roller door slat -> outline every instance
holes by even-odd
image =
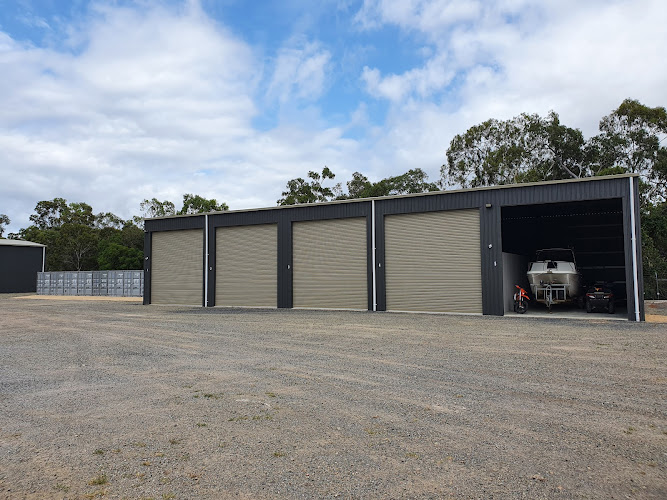
[[[152,232],[152,248],[151,303],[156,304],[202,305],[203,281],[203,230],[183,230],[176,231]]]
[[[482,313],[482,307],[479,210],[457,210],[452,211],[394,215],[385,217],[385,265],[387,310],[400,311],[451,312]]]
[[[241,226],[220,228],[216,229],[216,306],[277,307],[277,225],[273,224]]]
[[[330,220],[299,222],[293,224],[293,307],[315,308],[368,309],[367,280],[366,218],[350,218]]]

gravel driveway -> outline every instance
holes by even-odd
[[[0,498],[490,498],[667,498],[667,325],[608,321],[602,313],[583,320],[570,320],[320,311],[212,309],[145,306],[130,302],[57,301],[0,296]]]

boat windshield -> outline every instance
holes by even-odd
[[[538,261],[561,261],[574,262],[574,255],[572,249],[546,249],[542,250],[538,250],[536,253]]]

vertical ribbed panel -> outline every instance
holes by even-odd
[[[479,209],[395,215],[385,216],[385,248],[386,304],[387,310],[404,311],[482,313],[482,299]]]
[[[193,230],[185,230],[156,232],[152,232],[151,303],[158,304],[202,305],[203,283],[203,230],[195,229]]]
[[[216,281],[215,304],[221,306],[277,307],[277,224],[263,224],[258,225],[223,227],[216,228]]]
[[[294,222],[293,227],[293,307],[319,308],[368,309],[367,281],[366,224],[366,217],[303,222]]]

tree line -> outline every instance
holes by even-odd
[[[32,224],[16,233],[9,233],[9,238],[31,241],[47,245],[45,269],[49,271],[84,270],[126,270],[143,268],[144,235],[143,218],[200,213],[215,211],[228,210],[228,206],[213,199],[207,199],[198,195],[184,194],[182,208],[177,211],[173,202],[154,199],[145,199],[140,204],[141,215],[125,220],[110,212],[95,214],[91,205],[83,202],[69,202],[62,198],[38,202],[32,215],[29,218]],[[4,227],[12,221],[5,215],[0,213],[0,238],[4,232]]]
[[[354,172],[347,183],[334,183],[335,173],[326,166],[320,171],[309,171],[306,176],[289,180],[277,205],[287,205],[427,192],[460,187],[465,188],[596,176],[620,173],[638,173],[640,177],[643,259],[646,284],[655,275],[667,278],[667,113],[664,107],[648,107],[633,99],[625,99],[619,107],[599,121],[599,134],[585,140],[581,130],[564,125],[555,111],[545,116],[524,113],[508,120],[490,119],[451,139],[437,182],[430,182],[426,173],[420,168],[373,182],[361,172]],[[48,270],[141,269],[143,252],[143,218],[229,210],[227,203],[191,194],[184,194],[181,209],[177,211],[174,202],[144,199],[140,205],[141,215],[126,221],[111,213],[94,214],[91,206],[83,202],[69,203],[61,198],[39,202],[30,218],[32,225],[8,236],[48,244],[47,265]],[[0,213],[0,238],[10,221],[6,215]],[[647,285],[647,297],[652,297],[652,288]]]
[[[440,167],[440,178],[437,183],[429,182],[427,174],[418,168],[401,175],[372,182],[360,172],[355,172],[346,184],[347,193],[340,183],[325,187],[326,181],[333,181],[335,174],[326,166],[321,173],[309,171],[307,177],[290,180],[277,204],[284,205],[435,191],[450,188],[469,188],[629,173],[639,173],[640,204],[642,227],[642,251],[646,298],[656,298],[655,276],[667,280],[667,113],[664,106],[652,108],[632,99],[625,99],[618,108],[600,120],[598,134],[586,140],[581,131],[563,124],[555,111],[545,116],[524,113],[508,120],[491,119],[472,127],[452,139],[446,153],[446,163]],[[663,288],[662,297],[667,295]]]

